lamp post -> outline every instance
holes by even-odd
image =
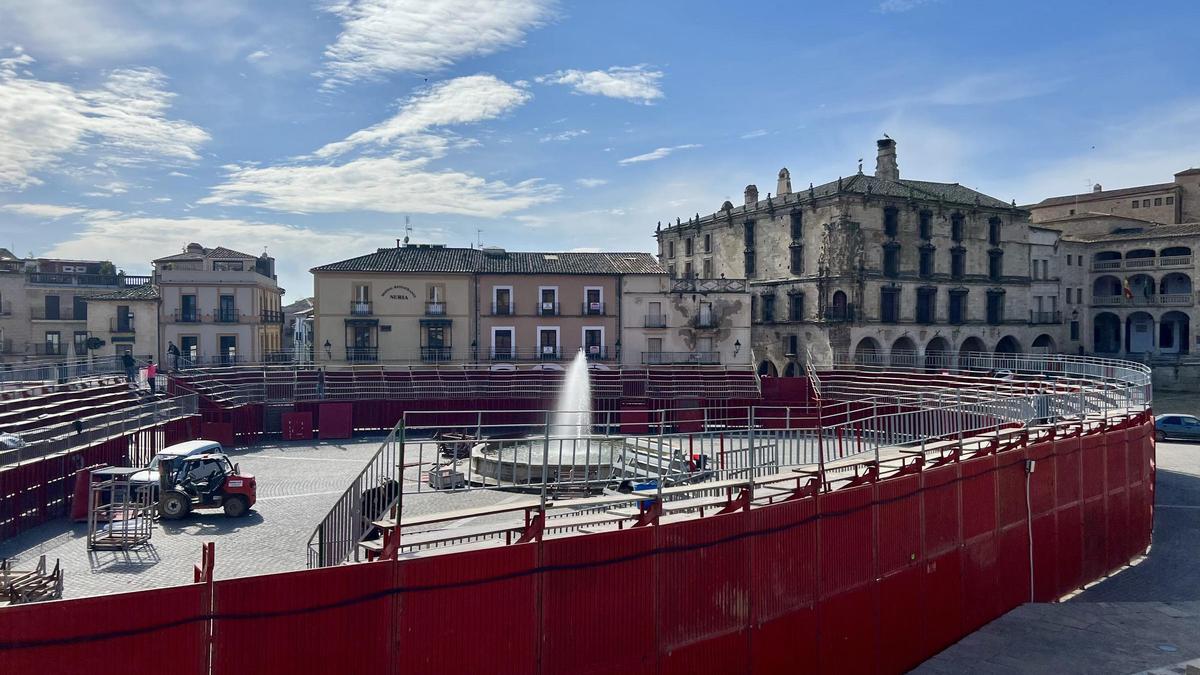
[[[331,342],[327,339],[323,346],[328,360],[332,360],[331,349],[332,351],[332,346]]]

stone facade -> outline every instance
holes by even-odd
[[[860,173],[807,189],[759,198],[757,186],[747,186],[744,206],[726,202],[716,214],[677,222],[657,231],[660,258],[670,274],[679,277],[748,278],[753,299],[752,348],[760,373],[794,372],[807,353],[841,352],[868,359],[920,360],[929,355],[931,364],[958,351],[1052,351],[1071,347],[1061,318],[1062,301],[1050,262],[1056,258],[1053,233],[1032,237],[1028,212],[957,184],[901,179],[895,141],[880,139],[875,176]],[[784,169],[776,186],[791,186],[791,177]],[[1039,260],[1037,280],[1032,273],[1033,259]]]
[[[1096,215],[1123,216],[1163,224],[1174,224],[1200,222],[1200,169],[1193,168],[1176,173],[1172,182],[1109,190],[1103,190],[1101,185],[1097,184],[1090,193],[1052,197],[1025,207],[1030,213],[1032,222],[1039,223],[1059,220],[1073,216]]]
[[[621,331],[623,348],[621,362],[625,366],[684,364],[717,365],[745,365],[750,363],[750,297],[745,279],[674,279],[660,275],[631,275],[624,277],[620,313],[623,322]]]
[[[124,289],[88,297],[87,330],[89,337],[97,338],[104,343],[91,352],[95,356],[119,356],[127,352],[142,360],[154,355],[165,366],[175,366],[166,361],[166,350],[158,354],[159,334],[158,308],[159,304],[159,293],[156,284],[147,284],[140,287]]]

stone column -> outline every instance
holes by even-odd
[[[1159,318],[1154,318],[1152,322],[1151,341],[1151,353],[1157,356],[1158,352],[1160,331],[1160,322]]]

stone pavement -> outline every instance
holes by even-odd
[[[303,569],[306,565],[306,544],[313,530],[379,446],[383,437],[317,444],[277,443],[229,451],[230,458],[258,480],[258,502],[245,518],[229,519],[219,510],[198,512],[183,520],[157,523],[149,546],[133,552],[100,551],[89,553],[85,546],[86,524],[62,519],[45,524],[0,543],[0,558],[13,558],[18,568],[31,565],[44,553],[50,565],[58,558],[64,567],[64,597],[71,598],[178,585],[192,582],[192,566],[200,561],[201,542],[215,541],[215,575],[218,579]],[[506,493],[479,491],[468,493],[427,493],[405,496],[405,512],[416,514],[485,505],[513,497]]]
[[[1155,530],[1150,554],[1138,563],[1094,585],[1062,604],[1028,604],[1015,609],[925,663],[913,672],[931,674],[972,672],[989,673],[1132,673],[1161,669],[1183,672],[1181,663],[1200,658],[1200,444],[1160,443],[1157,450],[1157,470]]]

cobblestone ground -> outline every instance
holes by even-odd
[[[343,442],[329,442],[316,445],[270,444],[228,453],[243,471],[257,476],[259,501],[246,517],[235,519],[227,518],[220,510],[196,512],[183,521],[156,523],[150,545],[132,552],[87,552],[85,543],[86,525],[64,519],[47,523],[0,544],[0,558],[13,558],[18,568],[32,565],[40,554],[46,554],[49,565],[59,558],[65,572],[64,597],[83,597],[190,583],[193,565],[200,561],[201,542],[214,541],[216,556],[215,575],[218,579],[303,569],[306,564],[306,544],[314,528],[378,448],[381,437]],[[405,512],[416,514],[485,505],[514,497],[510,494],[485,491],[468,493],[424,493],[405,497]]]
[[[1143,561],[1098,583],[1062,604],[1027,604],[1003,616],[922,665],[916,673],[1131,673],[1162,668],[1200,657],[1200,444],[1160,443],[1157,450],[1158,463],[1154,538],[1150,553]]]

